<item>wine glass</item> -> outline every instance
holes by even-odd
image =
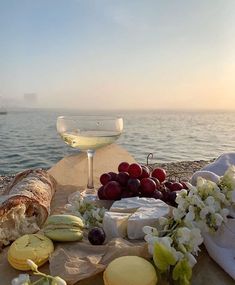
[[[104,116],[98,115],[76,115],[74,116],[59,116],[57,119],[57,131],[60,135],[66,144],[83,152],[87,152],[88,164],[88,179],[87,188],[83,194],[89,196],[96,195],[94,188],[93,175],[93,159],[96,149],[110,144],[114,142],[118,139],[121,134],[123,130],[123,119],[119,117]]]

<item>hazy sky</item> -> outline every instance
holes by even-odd
[[[39,99],[39,106],[53,107],[114,109],[161,108],[174,109],[172,108],[235,109],[235,0],[81,0],[0,0],[0,95],[10,98],[22,98],[24,93],[37,92]]]

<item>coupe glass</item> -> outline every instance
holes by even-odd
[[[90,194],[94,194],[93,169],[93,158],[96,149],[110,144],[114,142],[118,139],[121,134],[123,130],[123,119],[119,117],[86,115],[78,115],[74,116],[59,116],[57,119],[57,130],[60,135],[66,144],[83,152],[87,152],[88,162],[88,179],[87,188],[84,193]]]

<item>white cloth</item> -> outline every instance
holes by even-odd
[[[217,264],[221,266],[224,270],[226,272],[235,280],[235,213],[233,206],[230,210],[230,213],[234,218],[228,219],[228,222],[226,224],[222,224],[219,230],[215,234],[203,233],[204,243],[209,255],[214,259]],[[220,176],[224,174],[230,165],[235,165],[235,153],[227,153],[222,155],[212,163],[206,166],[200,171],[195,172],[191,179],[191,183],[195,186],[196,178],[200,176],[204,178],[212,181],[217,182]]]
[[[227,272],[235,281],[235,219],[229,219],[227,223],[222,225],[218,231],[214,235],[212,234],[207,234],[209,233],[203,235],[204,239],[204,244],[211,258],[215,260],[215,262],[223,268],[225,272]]]
[[[208,165],[201,169],[202,170],[204,170],[212,172],[215,174],[219,175],[217,176],[222,176],[226,171],[230,165],[235,165],[235,152],[231,153],[227,153],[223,154],[217,158],[214,162]]]

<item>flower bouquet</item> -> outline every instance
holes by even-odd
[[[149,251],[153,256],[154,263],[161,276],[167,277],[168,281],[182,285],[188,285],[192,276],[192,268],[197,262],[195,258],[200,250],[200,246],[203,242],[203,235],[206,233],[214,234],[219,229],[222,224],[227,222],[230,210],[234,201],[235,193],[235,166],[231,166],[217,183],[198,177],[196,186],[187,183],[188,190],[182,190],[178,192],[176,199],[177,207],[172,210],[172,214],[170,218],[161,217],[159,224],[156,228],[150,227],[144,227],[145,239],[148,244]]]

